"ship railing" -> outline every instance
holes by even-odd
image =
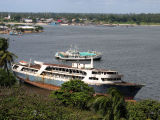
[[[58,71],[54,70],[53,72],[53,70],[48,72],[52,73],[61,74],[65,75],[69,75],[73,76],[74,74],[80,76],[84,76],[82,74],[78,73],[72,73],[74,72],[70,73],[68,72]],[[47,72],[49,71],[45,71]]]

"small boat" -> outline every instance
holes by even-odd
[[[88,52],[79,52],[79,51],[75,49],[71,49],[71,48],[65,52],[57,52],[55,55],[56,58],[58,59],[70,61],[83,60],[91,60],[92,57],[93,59],[94,60],[100,60],[102,56],[103,55],[99,52],[94,51]]]
[[[9,35],[22,35],[22,33],[20,32],[15,31],[11,31],[10,30]]]
[[[12,67],[13,72],[16,74],[17,78],[26,83],[31,84],[38,87],[50,90],[56,90],[60,88],[62,84],[72,79],[77,79],[81,80],[85,83],[94,88],[96,94],[105,94],[109,88],[113,87],[118,89],[125,97],[132,100],[137,93],[144,85],[126,82],[122,80],[123,75],[120,74],[116,71],[110,70],[98,69],[94,68],[93,63],[93,59],[91,59],[91,63],[89,64],[72,63],[72,66],[65,65],[59,64],[50,64],[36,61],[32,64],[27,62],[22,62],[13,64]],[[22,64],[25,63],[27,64]]]

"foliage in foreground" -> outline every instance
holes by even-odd
[[[14,75],[12,74],[14,73],[9,72],[9,74],[3,69],[0,68],[0,86],[6,87],[10,87],[16,83],[16,79]]]
[[[14,60],[14,57],[16,57],[14,54],[8,51],[9,44],[8,39],[4,38],[1,38],[0,36],[0,86],[4,86],[8,87],[8,86],[10,87],[15,84],[16,80],[16,78],[14,76],[9,70],[11,68],[11,64]]]
[[[112,90],[110,93],[110,96],[96,96],[94,101],[92,105],[95,107],[93,107],[96,112],[92,111],[94,109],[90,109],[90,111],[86,111],[81,109],[77,109],[76,107],[65,107],[65,106],[61,104],[61,100],[56,100],[58,99],[51,98],[45,95],[40,95],[28,93],[26,92],[27,90],[22,87],[15,88],[11,87],[13,88],[0,88],[0,120],[38,120],[72,120],[160,120],[160,102],[151,100],[144,100],[136,102],[129,102],[125,103],[123,99],[116,92]],[[126,112],[127,109],[127,114]],[[100,113],[99,115],[97,114]]]
[[[125,102],[124,98],[120,93],[119,91],[114,88],[110,88],[108,91],[108,96],[100,96],[96,97],[91,106],[92,106],[95,111],[100,113],[103,117],[104,120],[116,120],[125,119],[127,115],[126,103]]]
[[[11,63],[14,62],[14,58],[18,57],[14,54],[8,51],[9,43],[8,39],[4,38],[1,38],[0,36],[0,68],[2,68],[6,70],[9,76],[9,68],[11,67]]]
[[[128,111],[128,116],[129,120],[160,120],[160,102],[152,100],[144,100],[134,103],[128,103],[127,107]]]
[[[52,95],[55,99],[56,98],[61,101],[61,103],[67,106],[69,105],[80,108],[81,109],[87,109],[87,107],[88,101],[92,99],[93,97],[93,95],[94,91],[92,87],[90,87],[82,81],[80,80],[71,80],[67,82],[63,83],[61,89],[57,91],[54,91]]]
[[[56,100],[47,96],[38,95],[25,92],[26,89],[25,89],[21,87],[19,88],[9,88],[11,89],[5,88],[0,88],[0,120],[83,120],[87,119],[91,116],[95,116],[94,114],[88,111],[82,111],[78,109],[70,107],[65,107],[60,104],[59,101]]]

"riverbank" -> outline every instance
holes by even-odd
[[[98,25],[112,27],[120,26],[124,27],[122,26],[127,27],[142,26],[160,26],[160,24],[156,24],[152,23],[148,24],[150,23],[146,24],[145,23],[139,24],[135,24],[121,23],[106,24],[105,23],[103,24],[89,23],[83,24],[85,23],[70,23],[72,24],[68,23],[64,23],[66,24],[60,23],[56,25],[69,26],[67,25],[74,26],[84,26],[93,25],[97,26],[95,25],[100,26]],[[20,24],[29,25],[38,25],[43,26],[52,24],[50,23],[29,23],[15,22],[5,22],[3,23],[8,24],[15,25],[13,24],[18,25],[22,25]]]
[[[5,24],[18,25],[22,25],[20,24],[27,25],[48,25],[48,23],[29,23],[17,22],[4,22]]]
[[[6,24],[2,23],[4,24],[0,26],[0,34],[4,34],[17,35],[21,35],[27,33],[38,33],[43,32],[43,27],[38,25],[24,24],[19,23],[13,24],[15,23],[9,23],[11,24],[5,23]]]

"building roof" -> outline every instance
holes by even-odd
[[[35,27],[33,26],[18,26],[18,28],[27,29],[35,29]]]

